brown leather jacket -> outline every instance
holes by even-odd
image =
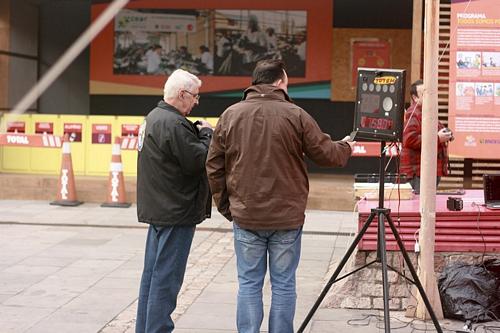
[[[267,83],[246,88],[242,101],[231,106],[222,114],[215,129],[206,164],[210,187],[219,211],[230,221],[235,220],[241,228],[253,230],[283,230],[294,229],[303,225],[309,186],[304,154],[320,166],[345,166],[351,154],[351,149],[348,143],[340,141],[332,141],[329,135],[323,133],[314,119],[306,112],[291,102],[289,96],[282,90]]]

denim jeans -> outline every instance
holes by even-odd
[[[147,237],[145,253],[144,268],[141,280],[138,305],[136,327],[136,333],[169,333],[173,331],[174,324],[170,316],[176,307],[177,297],[183,282],[188,256],[196,227],[158,227],[150,224]]]
[[[414,193],[416,194],[420,194],[420,182],[421,178],[419,176],[415,176],[409,181]],[[436,187],[439,185],[441,177],[439,176],[437,176],[436,181]]]
[[[258,333],[263,319],[263,311],[262,290],[267,269],[268,255],[269,257],[269,266],[272,295],[269,322],[269,333],[293,333],[293,323],[296,301],[296,271],[300,257],[302,228],[291,230],[253,231],[240,228],[237,224],[233,222],[235,251],[237,259],[237,266],[239,286],[237,305],[237,327],[239,333]]]

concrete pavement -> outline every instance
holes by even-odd
[[[45,201],[29,201],[3,200],[0,204],[0,332],[77,332],[128,333],[134,331],[136,304],[146,236],[146,225],[136,223],[135,206],[125,209],[100,207],[96,204],[86,204],[76,207],[51,206]],[[175,332],[186,333],[236,332],[235,323],[237,280],[231,225],[214,210],[213,218],[201,224],[195,235],[185,279],[174,315],[176,326]],[[351,241],[356,228],[357,214],[346,212],[308,211],[304,231],[301,260],[297,274],[298,295],[295,325],[298,328]],[[341,332],[383,332],[380,311],[367,311],[319,308],[306,332],[312,333]],[[414,328],[434,331],[431,323],[412,322],[401,313],[391,312],[393,332],[413,332]],[[267,278],[265,286],[265,309],[269,309],[270,284]],[[442,325],[447,328],[460,327],[460,323],[445,320]],[[262,331],[267,331],[267,316],[262,325]]]

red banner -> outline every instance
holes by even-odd
[[[38,134],[53,134],[53,127],[54,127],[52,122],[36,122],[35,125],[35,133]]]
[[[9,134],[0,134],[0,146],[4,145],[7,146],[16,146],[37,147],[56,148],[60,148],[62,145],[61,137],[52,135],[43,135],[37,134],[33,135],[29,135],[17,133],[11,133]]]
[[[140,125],[136,124],[122,124],[121,127],[121,133],[122,137],[137,137],[139,132],[139,129]]]
[[[63,128],[64,134],[68,134],[70,142],[81,142],[82,140],[82,127],[83,127],[81,123],[64,123]]]
[[[163,0],[133,0],[92,41],[90,49],[90,94],[151,95],[160,95],[166,78],[175,68],[183,68],[199,76],[202,80],[201,93],[214,93],[244,89],[250,84],[252,71],[256,61],[264,57],[278,57],[286,63],[290,85],[313,83],[331,80],[331,71],[327,70],[331,65],[332,29],[326,22],[332,22],[333,4],[331,0],[304,1],[300,0],[255,0],[250,2],[229,0],[193,0],[185,1]],[[94,21],[107,7],[108,3],[92,4],[91,17]]]
[[[92,124],[92,144],[110,144],[111,142],[111,125],[109,124]]]
[[[26,126],[24,121],[14,121],[10,122],[7,122],[7,132],[10,133],[25,133],[26,129]]]
[[[356,142],[353,148],[352,157],[376,157],[380,156],[380,149],[381,142]],[[386,152],[386,156],[398,156],[398,150],[396,146],[387,144],[385,152]],[[399,152],[400,150],[402,148],[399,148]]]

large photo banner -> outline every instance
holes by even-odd
[[[500,158],[500,7],[497,0],[453,0],[451,10],[450,66],[449,105],[449,126],[454,132],[455,139],[450,146],[450,154],[457,157],[483,159]]]
[[[220,1],[202,1],[196,0],[180,2],[167,0],[161,1],[140,0],[132,2],[118,14],[115,18],[91,44],[90,94],[160,94],[166,77],[179,67],[201,77],[203,84],[201,92],[219,94],[243,89],[250,84],[250,77],[257,61],[265,59],[280,59],[285,62],[292,87],[303,87],[304,92],[310,91],[312,99],[319,97],[314,87],[325,85],[322,89],[329,92],[324,98],[329,98],[331,57],[331,24],[320,24],[332,21],[332,1],[323,0],[307,3],[297,0],[278,0],[273,2],[258,0],[250,2]],[[92,5],[92,16],[94,20],[105,8],[105,4]]]

